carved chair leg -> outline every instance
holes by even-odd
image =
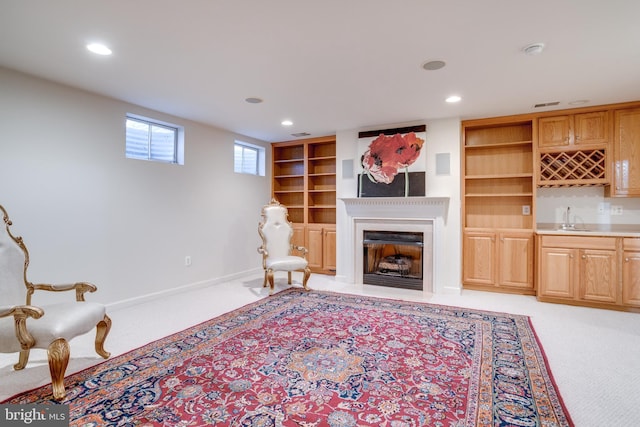
[[[309,290],[307,286],[307,282],[310,276],[311,272],[309,267],[306,267],[304,270],[303,282],[303,286],[305,290]]]
[[[19,359],[18,363],[14,365],[14,370],[20,370],[24,369],[27,363],[29,358],[30,350],[28,349],[26,350],[21,350],[19,354]]]
[[[273,270],[269,269],[267,273],[268,281],[270,286],[269,295],[272,295],[274,290],[274,274]]]
[[[110,353],[104,350],[104,343],[107,336],[111,328],[112,322],[110,318],[105,314],[104,319],[97,324],[97,328],[95,344],[95,351],[101,356],[106,359],[106,358],[110,357]]]
[[[286,272],[288,273],[288,284],[291,285],[292,283],[292,272],[290,271]]]
[[[66,395],[64,383],[64,376],[68,364],[70,353],[69,345],[65,339],[59,338],[50,344],[47,351],[48,356],[49,368],[51,376],[53,392],[53,396],[55,400],[62,400]]]

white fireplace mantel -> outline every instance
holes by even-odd
[[[432,266],[432,276],[425,279],[425,283],[430,289],[424,288],[425,293],[440,293],[443,287],[438,274],[438,257],[442,252],[442,234],[449,203],[449,197],[369,197],[367,198],[339,198],[344,203],[348,219],[348,226],[347,235],[351,236],[345,260],[349,274],[348,280],[358,285],[362,285],[362,230],[374,224],[378,230],[388,229],[394,231],[424,231],[426,235],[432,235],[432,258],[424,261]]]
[[[449,201],[448,197],[365,197],[360,198],[339,198],[344,202],[348,217],[370,217],[393,218],[405,217],[406,218],[428,218],[445,217]]]

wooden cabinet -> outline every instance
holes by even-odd
[[[609,118],[611,114],[609,110],[595,111],[586,111],[580,110],[584,112],[551,116],[538,117],[538,131],[537,150],[538,148],[537,186],[545,187],[600,185],[605,185],[609,183],[608,163],[611,129]]]
[[[623,245],[622,270],[622,303],[627,306],[640,308],[640,238],[625,238]]]
[[[613,182],[606,195],[611,196],[636,197],[640,197],[640,108],[614,110],[613,166],[614,172]]]
[[[496,231],[465,231],[463,241],[463,282],[467,288],[474,289],[493,290],[505,292],[514,292],[526,294],[533,294],[534,287],[533,272],[533,255],[534,241],[532,232],[520,232],[508,230]]]
[[[294,224],[294,241],[301,245],[306,246],[309,252],[307,257],[313,273],[335,274],[336,175],[336,141],[334,136],[309,139],[276,143],[272,143],[273,174],[272,197],[288,207],[290,221]]]
[[[534,289],[533,270],[534,272],[534,238],[532,232],[502,232],[498,234],[498,254],[497,258],[498,286],[520,289],[525,293]]]
[[[545,297],[569,299],[573,299],[575,293],[574,289],[574,285],[576,281],[577,270],[575,262],[576,254],[576,249],[549,247],[540,247],[539,263],[543,266],[537,275],[538,281],[537,289],[539,298]]]
[[[539,133],[538,142],[538,147],[543,148],[554,148],[565,149],[573,147],[578,148],[589,145],[607,145],[609,138],[609,111],[601,111],[589,112],[574,114],[570,114],[548,117],[543,117],[538,120]]]
[[[495,119],[464,121],[462,125],[463,149],[462,163],[463,177],[462,182],[463,204],[463,285],[467,288],[533,294],[533,232],[535,205],[533,163],[533,146],[534,132],[532,119],[520,116]]]
[[[336,266],[336,233],[335,226],[310,225],[307,226],[306,245],[309,250],[309,254],[308,259],[310,268],[316,272],[321,272],[327,274],[335,274]]]
[[[464,233],[463,242],[463,283],[466,285],[478,285],[493,286],[496,284],[495,275],[495,232],[468,231]]]
[[[579,263],[580,263],[579,274],[580,281],[578,289],[578,299],[586,301],[591,301],[612,303],[616,303],[618,299],[617,294],[618,281],[617,278],[617,262],[615,249],[611,250],[595,250],[583,249],[579,251],[580,256]]]
[[[603,304],[619,304],[619,292],[617,239],[612,237],[591,237],[556,235],[538,236],[539,255],[538,259],[537,290],[538,299],[542,301],[573,303],[582,305],[599,306]]]

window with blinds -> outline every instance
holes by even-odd
[[[179,155],[181,127],[137,116],[127,115],[126,120],[126,157],[128,158],[178,164],[182,156]]]
[[[250,144],[238,141],[236,141],[234,145],[234,172],[247,174],[264,176],[264,166],[265,162],[264,153],[264,148]]]

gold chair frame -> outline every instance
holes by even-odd
[[[84,295],[88,292],[95,292],[98,288],[93,284],[86,282],[80,282],[58,285],[41,283],[36,285],[27,280],[27,271],[29,264],[29,253],[23,241],[22,237],[13,235],[9,227],[13,224],[4,207],[0,205],[6,230],[11,240],[15,242],[24,254],[23,279],[26,289],[26,298],[25,305],[7,306],[0,307],[0,318],[13,316],[14,320],[16,339],[20,342],[19,360],[14,366],[14,370],[21,370],[25,368],[29,359],[30,349],[38,344],[29,330],[27,319],[39,319],[45,316],[46,310],[40,307],[32,305],[32,297],[36,291],[64,292],[69,291],[75,291],[75,301],[81,303],[85,303]],[[64,377],[70,355],[70,346],[65,338],[58,338],[49,343],[47,348],[48,362],[52,383],[53,395],[55,400],[62,400],[66,395],[64,383]],[[95,352],[105,359],[111,356],[104,348],[104,343],[112,325],[111,319],[105,313],[103,317],[96,325]],[[41,342],[38,348],[44,348]]]

